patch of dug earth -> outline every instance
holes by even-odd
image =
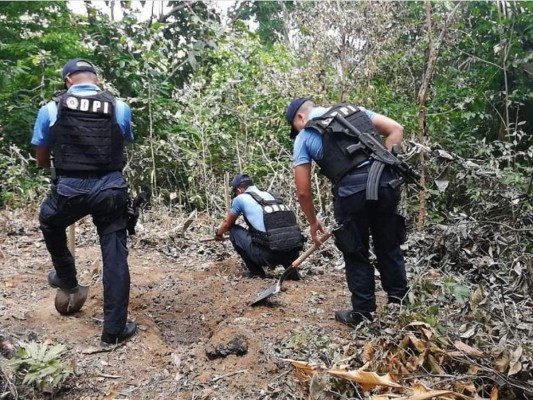
[[[276,281],[244,278],[239,260],[234,257],[229,243],[209,243],[207,250],[189,246],[175,258],[166,257],[137,238],[132,239],[129,260],[131,275],[130,317],[140,325],[140,331],[135,338],[112,351],[103,352],[99,346],[102,323],[102,293],[100,251],[89,226],[83,220],[77,239],[76,257],[80,282],[90,286],[89,298],[81,312],[69,317],[59,316],[53,305],[55,293],[46,283],[46,274],[52,268],[34,216],[30,213],[13,218],[12,233],[0,239],[0,294],[2,298],[0,309],[0,323],[8,333],[24,342],[33,340],[50,344],[63,343],[68,349],[67,357],[75,367],[75,373],[57,399],[103,398],[156,399],[178,398],[182,399],[213,398],[235,399],[268,398],[275,392],[280,399],[283,385],[289,381],[290,391],[295,390],[292,368],[275,354],[275,348],[290,337],[297,330],[320,327],[342,336],[348,331],[331,320],[332,312],[348,301],[342,271],[331,270],[325,275],[310,275],[302,282],[284,282],[285,290],[262,307],[249,307],[255,297]],[[222,261],[214,262],[211,254],[232,254]],[[214,357],[209,352],[217,348],[220,354]],[[324,284],[331,288],[324,293]]]
[[[333,311],[348,307],[349,296],[339,255],[331,242],[327,243],[304,264],[308,269],[303,281],[284,281],[282,292],[263,305],[250,308],[250,303],[276,280],[244,279],[241,265],[229,243],[200,243],[197,238],[205,236],[209,225],[192,227],[187,238],[174,234],[176,223],[146,223],[130,241],[131,290],[130,317],[140,325],[140,333],[125,345],[104,353],[98,346],[102,323],[102,294],[100,253],[94,230],[86,220],[78,224],[76,252],[80,281],[90,286],[89,299],[81,312],[71,317],[59,317],[53,306],[54,291],[45,284],[51,262],[36,226],[35,214],[18,211],[0,214],[0,296],[0,324],[7,334],[22,342],[63,343],[68,347],[67,360],[75,366],[75,372],[57,399],[305,399],[311,394],[317,398],[362,398],[361,385],[332,378],[324,370],[340,367],[355,370],[363,366],[381,375],[388,373],[406,389],[402,393],[382,386],[371,390],[389,399],[412,393],[419,381],[432,389],[459,392],[463,398],[492,398],[499,391],[501,399],[516,400],[533,393],[531,332],[533,328],[533,307],[527,290],[531,276],[530,254],[521,252],[511,268],[505,267],[505,258],[500,255],[499,264],[486,265],[475,259],[479,254],[477,234],[473,236],[467,264],[454,249],[466,241],[462,232],[449,228],[410,235],[405,247],[411,289],[408,302],[400,307],[385,306],[381,291],[375,321],[353,330],[333,321]],[[305,371],[320,371],[302,384],[296,379]],[[288,359],[306,361],[295,369]]]

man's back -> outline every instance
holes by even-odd
[[[258,194],[262,198],[266,200],[273,200],[274,198],[270,193],[260,190],[255,186],[251,186],[246,189],[246,192],[237,196],[233,201],[231,209],[231,213],[237,216],[243,215],[253,228],[262,232],[266,231],[263,218],[263,209],[253,197],[247,193],[251,191]]]

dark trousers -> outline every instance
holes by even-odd
[[[52,185],[51,191],[41,206],[39,218],[41,231],[58,277],[69,287],[75,287],[77,283],[75,261],[67,246],[66,228],[87,215],[91,214],[99,235],[103,264],[104,306],[104,331],[110,334],[120,334],[125,327],[129,300],[130,278],[127,260],[128,252],[127,246],[126,221],[127,186],[121,173],[114,172],[102,177],[94,178],[75,178],[59,177],[57,183]]]
[[[274,268],[279,265],[288,268],[295,259],[298,258],[299,250],[297,249],[285,252],[273,251],[265,247],[259,245],[253,242],[251,233],[243,227],[235,224],[230,230],[230,239],[234,248],[241,257],[252,275],[265,277],[265,273],[262,267]]]
[[[405,223],[403,217],[397,214],[397,206],[400,196],[400,189],[393,189],[382,184],[379,189],[378,201],[367,201],[365,188],[345,197],[339,196],[337,189],[334,204],[334,212],[336,221],[342,223],[342,227],[334,233],[337,246],[344,256],[347,283],[350,291],[353,310],[359,312],[371,312],[376,311],[374,269],[369,260],[369,233],[371,233],[379,272],[383,288],[388,294],[389,302],[398,302],[404,297],[408,290],[404,259],[400,246],[405,238]],[[365,183],[367,174],[363,174],[360,179]]]

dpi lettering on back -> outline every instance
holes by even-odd
[[[110,102],[102,102],[98,100],[89,99],[85,98],[79,98],[71,96],[66,99],[65,103],[68,108],[74,110],[95,113],[110,114]]]

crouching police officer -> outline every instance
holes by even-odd
[[[41,206],[39,217],[40,227],[55,270],[49,273],[48,281],[51,286],[60,289],[56,298],[56,308],[62,314],[71,314],[80,310],[87,298],[88,288],[78,284],[74,258],[67,247],[65,228],[87,215],[91,214],[99,236],[103,262],[104,308],[104,324],[101,339],[104,344],[116,344],[133,336],[137,329],[136,324],[127,320],[130,284],[126,229],[127,223],[126,206],[128,197],[127,184],[122,173],[124,162],[124,141],[133,141],[131,126],[131,111],[128,105],[114,98],[110,93],[100,90],[96,70],[90,62],[80,59],[72,59],[64,65],[62,74],[67,90],[58,93],[54,99],[40,109],[35,125],[32,143],[36,148],[36,158],[39,166],[51,170],[52,180],[51,191]],[[63,304],[60,296],[61,292],[65,295]]]
[[[371,312],[376,311],[374,269],[369,260],[369,229],[372,236],[383,289],[387,292],[389,303],[400,303],[408,290],[404,260],[400,247],[405,237],[405,224],[403,218],[396,211],[400,196],[399,180],[391,170],[377,161],[372,161],[355,138],[333,119],[338,112],[360,132],[369,132],[374,135],[379,134],[385,137],[385,146],[390,150],[402,143],[403,127],[392,119],[359,107],[342,104],[330,108],[316,107],[312,101],[306,98],[299,98],[291,102],[286,112],[286,119],[291,128],[290,136],[294,140],[294,171],[299,203],[309,222],[311,236],[315,243],[320,244],[318,232],[323,232],[323,228],[315,213],[311,188],[311,161],[317,162],[323,174],[333,183],[334,215],[339,228],[334,231],[336,245],[343,254],[348,287],[351,292],[352,309],[336,311],[335,319],[352,327],[366,319],[372,320]]]
[[[303,246],[304,239],[298,226],[295,214],[283,203],[281,199],[267,192],[259,190],[248,175],[239,174],[232,180],[231,185],[235,195],[230,210],[214,235],[216,240],[224,240],[223,234],[230,231],[230,239],[234,248],[241,257],[249,271],[249,277],[266,277],[263,267],[268,267],[272,269],[279,265],[287,269],[297,257]],[[250,229],[246,229],[234,223],[241,214]],[[298,270],[294,270],[286,279],[299,280]]]

